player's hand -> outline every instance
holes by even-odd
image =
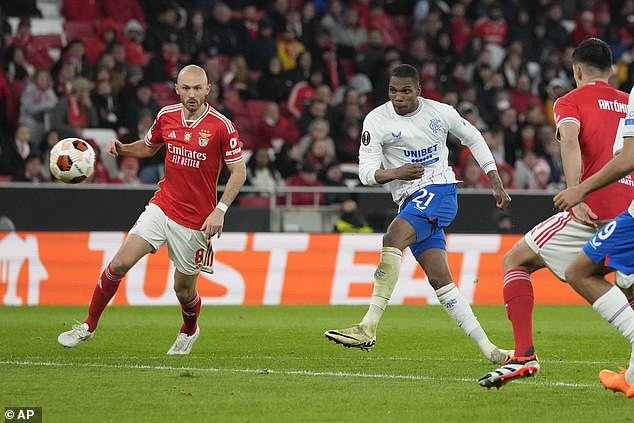
[[[503,210],[507,208],[511,202],[511,198],[508,194],[503,188],[504,187],[494,187],[493,190],[493,195],[496,201],[496,207]]]
[[[113,139],[106,145],[106,152],[112,157],[117,157],[120,153],[121,149],[123,145],[119,140]]]
[[[567,211],[576,205],[582,202],[584,198],[583,192],[581,190],[578,185],[571,187],[566,189],[562,191],[555,196],[553,200],[556,207],[561,210]]]
[[[587,204],[582,202],[577,205],[571,208],[572,213],[577,219],[590,226],[597,230],[600,229],[595,221],[598,217],[591,209]]]
[[[200,229],[205,234],[205,238],[208,240],[217,234],[219,239],[222,232],[224,221],[224,215],[225,213],[221,210],[216,208],[212,212],[207,218]]]
[[[425,168],[421,164],[415,163],[409,163],[395,169],[397,177],[394,179],[405,180],[415,180],[421,178],[424,172]]]

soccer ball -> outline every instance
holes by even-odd
[[[94,170],[95,157],[95,153],[92,147],[84,140],[77,138],[66,138],[54,145],[50,153],[50,170],[52,175],[61,182],[73,184],[82,182],[93,174]]]

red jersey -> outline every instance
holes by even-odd
[[[206,110],[196,121],[185,121],[181,103],[162,107],[144,140],[147,145],[166,145],[165,177],[157,184],[159,188],[150,202],[156,204],[169,218],[182,225],[198,231],[217,204],[217,182],[223,163],[229,164],[243,160],[238,133],[232,122],[212,107],[206,104]]]
[[[560,125],[565,122],[572,122],[580,127],[579,139],[582,161],[582,181],[597,172],[613,158],[613,151],[620,119],[625,117],[627,111],[628,95],[603,82],[594,82],[573,90],[556,101],[553,108],[558,138]],[[627,208],[634,197],[634,180],[629,175],[620,181],[589,194],[584,202],[597,214],[599,220],[607,220],[612,219]]]

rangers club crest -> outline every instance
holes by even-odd
[[[364,146],[368,146],[370,144],[371,138],[369,131],[364,131],[361,136],[361,141]]]
[[[204,130],[203,130],[198,133],[199,136],[198,141],[199,146],[204,147],[208,145],[209,139],[211,135],[210,131]]]

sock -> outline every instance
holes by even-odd
[[[93,333],[96,328],[100,317],[109,302],[115,294],[124,275],[120,275],[112,271],[112,270],[109,264],[103,271],[95,288],[93,294],[90,304],[87,320],[84,322],[88,324],[88,330]]]
[[[630,307],[626,297],[618,287],[614,286],[592,304],[593,309],[599,313],[602,317],[619,330],[619,331],[632,345],[633,351],[630,358],[629,368],[626,372],[626,381],[630,384],[634,384],[634,310]]]
[[[489,357],[491,353],[497,347],[490,342],[486,334],[480,325],[469,304],[455,285],[454,282],[442,287],[435,291],[439,301],[449,315],[458,325],[478,346],[485,356]]]
[[[634,309],[634,296],[632,296],[628,298],[628,301],[632,309]]]
[[[534,305],[534,298],[533,289],[529,273],[522,269],[511,269],[504,274],[504,281],[503,296],[508,318],[511,322],[514,336],[515,352],[515,356],[522,356],[526,357],[534,354],[534,348],[532,334],[532,317]]]
[[[185,333],[189,336],[193,335],[196,330],[198,317],[200,313],[201,305],[201,298],[196,291],[196,294],[191,300],[186,303],[181,303],[182,313],[183,320],[184,322],[180,330],[181,333]]]
[[[399,249],[392,247],[383,247],[381,251],[380,260],[374,275],[374,288],[369,308],[361,323],[372,335],[374,335],[382,314],[385,309],[393,291],[400,271],[402,253]]]

